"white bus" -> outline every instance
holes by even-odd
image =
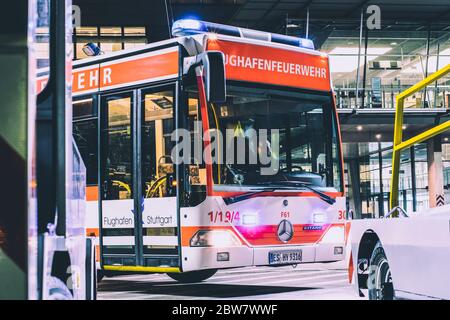
[[[309,40],[193,20],[179,20],[173,24],[173,39],[147,45],[143,48],[104,55],[75,62],[73,75],[74,115],[74,135],[87,167],[88,181],[88,235],[98,238],[101,273],[108,275],[117,272],[160,272],[180,281],[195,282],[209,278],[219,269],[249,266],[284,265],[314,262],[337,261],[343,259],[345,206],[341,141],[335,103],[331,85],[328,57],[314,49],[313,43]],[[183,151],[188,162],[179,163],[176,152],[181,140],[173,139],[172,134],[182,129],[193,139],[191,150]],[[251,151],[260,157],[261,149],[268,150],[268,163],[250,163]],[[246,150],[221,148],[227,143],[241,139]],[[233,137],[227,142],[211,138],[220,134],[227,138],[227,131]],[[262,131],[268,133],[265,138],[251,135]],[[235,159],[241,156],[246,159],[243,163]],[[214,142],[218,151],[211,152]],[[273,174],[262,174],[271,169]]]

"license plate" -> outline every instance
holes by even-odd
[[[289,264],[300,263],[302,260],[302,251],[300,250],[296,250],[294,251],[279,251],[269,252],[269,264]]]

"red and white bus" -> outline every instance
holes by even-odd
[[[328,56],[315,50],[310,40],[191,20],[179,20],[173,24],[174,39],[150,44],[142,48],[94,57],[73,63],[74,135],[87,168],[88,235],[98,237],[101,255],[100,266],[103,272],[153,272],[168,273],[175,280],[193,282],[207,279],[219,269],[248,266],[281,265],[342,260],[344,256],[344,228],[346,205],[344,196],[343,165],[339,125],[331,83]],[[173,152],[178,156],[180,139],[173,139],[173,131],[186,130],[194,138],[190,150],[182,152],[188,163],[174,159]],[[266,163],[250,161],[252,150],[260,155],[262,148],[269,154]],[[228,137],[227,141],[216,138],[219,133]],[[265,137],[251,135],[265,131]],[[211,152],[213,143],[218,148]],[[233,161],[240,157],[246,161]]]

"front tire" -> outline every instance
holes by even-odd
[[[100,283],[104,277],[105,276],[103,272],[101,270],[97,270],[96,273],[96,279],[97,283]]]
[[[395,296],[393,283],[389,264],[385,253],[380,241],[378,241],[371,255],[369,269],[368,286],[369,300],[393,300]]]
[[[208,279],[214,275],[217,271],[217,269],[208,269],[210,270],[188,271],[190,272],[178,273],[167,273],[168,276],[174,280],[175,280],[181,283],[196,283],[201,282]]]

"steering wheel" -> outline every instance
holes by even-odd
[[[229,164],[226,164],[226,166],[229,172],[232,174],[233,178],[233,182],[236,184],[242,185],[245,179],[244,176],[245,172],[241,170],[237,169],[233,169]]]

